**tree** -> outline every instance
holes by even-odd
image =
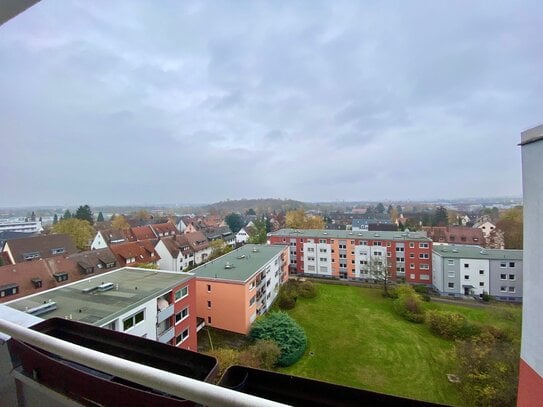
[[[230,213],[224,219],[232,231],[233,233],[237,233],[244,225],[243,219],[242,218],[240,214],[234,213]]]
[[[118,230],[126,230],[130,228],[130,226],[126,220],[123,215],[117,215],[112,219],[111,224],[112,228]]]
[[[376,213],[377,213],[381,214],[385,212],[385,208],[384,206],[381,202],[379,203],[378,204],[375,209]]]
[[[504,243],[506,249],[523,249],[523,206],[517,206],[506,211],[500,216],[500,219],[495,226],[504,233]]]
[[[54,214],[53,221],[53,225],[57,224],[58,222],[58,218],[57,214]]]
[[[279,346],[281,353],[276,364],[280,366],[290,366],[302,357],[305,351],[307,343],[307,339],[304,330],[287,314],[283,312],[273,312],[264,317],[257,319],[253,325],[249,334],[250,337],[255,340],[262,339],[274,341]]]
[[[30,219],[33,223],[34,222],[36,221],[36,215],[34,211],[32,211]]]
[[[390,271],[387,265],[386,257],[382,256],[370,255],[370,258],[364,268],[365,272],[370,275],[372,279],[381,284],[382,284],[385,296],[390,296],[389,292],[388,290],[391,284],[391,280],[392,276]]]
[[[66,220],[72,218],[72,215],[68,208],[64,213],[63,217],[61,218],[64,220]]]
[[[209,258],[210,260],[221,256],[225,254],[230,252],[232,250],[231,246],[227,244],[224,240],[220,239],[217,239],[210,242],[209,246],[212,250],[212,252]]]
[[[306,215],[304,209],[299,209],[295,210],[289,211],[286,214],[286,225],[288,228],[299,229],[325,229],[325,223],[323,218],[319,216],[310,215]]]
[[[250,237],[247,243],[256,244],[266,244],[267,240],[266,222],[262,219],[258,219],[253,222],[254,226],[252,233],[250,233]]]
[[[254,209],[252,208],[251,208],[247,210],[245,214],[248,215],[256,215],[256,213]]]
[[[392,208],[391,212],[389,214],[390,218],[392,222],[396,222],[399,216],[399,214],[396,208]]]
[[[97,222],[104,222],[104,217],[102,212],[100,211],[97,217]]]
[[[135,213],[135,218],[141,221],[146,220],[152,219],[152,215],[146,210],[140,210]]]
[[[402,214],[403,213],[403,209],[402,209],[401,205],[398,205],[397,204],[396,209],[399,214]]]
[[[85,220],[89,222],[90,226],[94,224],[94,219],[93,214],[89,205],[85,205],[83,206],[79,206],[74,217],[81,220]]]
[[[78,249],[83,250],[87,249],[90,241],[94,237],[95,232],[91,225],[90,225],[88,221],[75,218],[68,219],[64,219],[55,224],[52,229],[53,233],[60,234],[67,234],[71,236]]]
[[[432,222],[433,227],[434,226],[447,226],[449,221],[448,217],[448,213],[446,208],[442,206],[438,206],[435,211]]]

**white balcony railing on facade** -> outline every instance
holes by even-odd
[[[286,405],[261,398],[179,375],[103,353],[70,343],[18,325],[0,318],[0,332],[24,342],[72,361],[126,380],[182,398],[209,406],[245,406],[280,407]]]

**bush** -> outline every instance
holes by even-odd
[[[393,302],[393,310],[399,315],[410,322],[419,323],[424,322],[424,309],[420,297],[410,285],[402,285],[397,287],[394,293],[397,297]]]
[[[426,313],[426,322],[431,332],[438,336],[447,339],[463,339],[468,338],[477,334],[480,332],[480,328],[475,325],[470,323],[464,316],[458,313],[433,310]]]
[[[428,290],[429,291],[427,286],[418,284],[420,285],[414,285],[413,287],[415,291],[416,292],[420,294],[428,294]]]
[[[257,340],[256,343],[250,346],[240,353],[239,358],[239,363],[246,366],[265,369],[272,369],[276,365],[281,352],[279,347],[276,342],[269,340]]]
[[[278,305],[281,310],[289,310],[294,308],[295,307],[297,298],[286,292],[282,292],[279,294]]]
[[[481,297],[482,301],[487,302],[489,302],[491,300],[491,296],[488,293],[484,292],[483,293]]]
[[[221,377],[227,368],[231,366],[239,363],[239,353],[237,350],[226,348],[221,348],[213,350],[206,352],[217,359],[218,363],[217,380]]]
[[[253,325],[249,335],[254,340],[262,339],[274,341],[280,347],[281,353],[276,363],[280,366],[290,366],[301,358],[305,351],[307,340],[304,330],[289,316],[283,312],[273,312],[264,317],[258,319]]]
[[[310,281],[305,281],[298,284],[297,291],[299,295],[300,296],[304,298],[315,298],[317,295],[317,290],[315,285]]]

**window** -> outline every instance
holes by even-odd
[[[144,310],[141,310],[135,314],[123,320],[123,330],[126,331],[130,329],[134,326],[143,321],[144,319]]]
[[[315,266],[313,265],[308,265],[307,268],[308,272],[314,272],[315,270]]]
[[[409,256],[410,259],[413,259],[415,257],[414,253],[410,253]]]
[[[326,239],[321,239],[320,238],[319,243],[325,243],[323,244],[327,243]]]
[[[507,279],[507,275],[505,274],[500,274],[500,278],[501,280],[505,280]]]
[[[509,274],[509,280],[513,280],[513,282],[516,278],[515,274]]]
[[[212,304],[212,303],[209,299],[207,302],[207,307],[210,308],[211,308]]]
[[[186,328],[182,333],[176,336],[176,345],[178,345],[184,341],[189,337],[189,328]]]
[[[479,286],[482,287],[484,287],[484,282],[479,282]]]
[[[53,248],[55,249],[51,249],[51,253],[54,255],[56,254],[60,254],[65,252],[65,249],[63,248]]]
[[[419,243],[419,248],[429,248],[429,243]]]
[[[175,292],[174,297],[175,301],[177,301],[184,298],[188,296],[188,286],[185,286]]]
[[[469,268],[469,264],[468,263],[464,263],[464,268]]]
[[[429,254],[427,253],[420,253],[419,256],[420,259],[429,259]]]
[[[510,287],[509,285],[508,290],[510,293],[515,293],[515,287],[511,286]]]
[[[323,257],[319,258],[319,261],[324,262],[328,261],[327,260],[327,258],[321,258]]]
[[[470,276],[468,275],[464,275],[464,279],[467,280],[469,280]]]
[[[373,244],[373,246],[382,246],[382,242],[380,241],[374,241]]]
[[[210,316],[209,315],[207,318],[207,323],[209,324],[213,323],[211,322],[212,320]]]
[[[256,296],[254,296],[250,299],[249,306],[252,306],[255,302],[255,300]]]
[[[399,252],[404,252],[404,247],[396,247],[396,251]]]
[[[453,278],[455,277],[455,272],[453,271],[448,271],[448,277]]]
[[[326,273],[328,272],[328,268],[325,266],[320,266],[320,272],[322,273]]]
[[[454,259],[448,259],[448,265],[454,265]]]
[[[378,251],[374,251],[373,254],[375,256],[381,256],[381,253]]]
[[[387,252],[387,257],[391,257],[391,252]]]
[[[453,282],[449,282],[448,284],[448,288],[453,289],[454,289],[455,285]]]
[[[503,286],[501,286],[500,289],[501,292],[506,292],[507,291],[507,287]]]
[[[211,285],[209,284],[207,284],[207,292],[211,292]]]
[[[507,262],[501,262],[500,265],[501,268],[506,268],[507,266]]]
[[[426,274],[421,274],[420,276],[420,280],[430,280],[430,275]]]
[[[251,281],[249,288],[250,291],[254,289],[255,287],[255,281],[253,281],[255,280]]]
[[[484,275],[484,270],[479,270],[479,274],[482,275]]]
[[[396,257],[396,261],[399,262],[404,262],[405,260],[405,258],[403,257]]]
[[[391,242],[387,242],[387,247],[391,247]]]
[[[313,256],[308,256],[307,260],[310,261],[315,261],[315,257]]]
[[[410,263],[410,269],[415,269],[415,264],[414,263]]]
[[[515,262],[509,262],[509,266],[510,268],[514,268],[515,266]]]
[[[68,273],[54,273],[54,277],[57,282],[59,282],[66,281],[68,278]]]
[[[320,251],[318,252],[323,253],[327,253],[327,249],[323,248],[325,249],[322,248],[318,250]]]
[[[414,248],[415,247],[415,243],[414,242],[410,242],[409,245],[410,248]]]
[[[187,307],[175,314],[175,322],[176,324],[187,318],[189,315],[189,307]]]
[[[429,265],[427,264],[420,264],[420,269],[423,270],[429,270]]]
[[[403,267],[398,267],[397,266],[396,271],[400,273],[404,273],[405,272],[405,268]]]

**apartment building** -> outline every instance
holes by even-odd
[[[431,284],[432,272],[431,265],[432,242],[424,232],[363,231],[358,232],[342,230],[304,230],[282,229],[268,234],[268,244],[289,245],[290,265],[289,272],[295,274],[331,278],[358,280],[369,279],[368,266],[373,261],[382,263],[390,272],[392,279],[403,280],[410,283],[421,284]]]
[[[41,221],[2,221],[0,224],[0,231],[14,232],[27,233],[42,233],[43,229]]]
[[[432,279],[433,285],[442,295],[453,296],[482,296],[484,292],[499,300],[520,302],[522,299],[523,261],[523,250],[509,250],[485,249],[479,246],[467,245],[448,245],[434,244],[432,255]]]
[[[282,283],[288,279],[288,247],[283,245],[272,246],[248,244],[201,266],[192,271],[196,276],[196,308],[197,316],[204,319],[206,325],[246,335],[256,317],[266,312],[272,304],[276,297]]]
[[[191,350],[197,350],[196,320],[195,279],[193,274],[132,268],[127,267],[113,271],[6,303],[10,307],[44,319],[59,317],[82,322],[158,341]]]
[[[541,269],[543,254],[543,179],[541,175],[543,171],[543,125],[524,131],[521,136],[523,184],[524,220],[524,283],[521,355],[519,377],[518,406],[533,406],[540,405],[543,398],[543,357],[541,343],[543,335],[543,328],[541,312],[543,308],[543,274]]]

